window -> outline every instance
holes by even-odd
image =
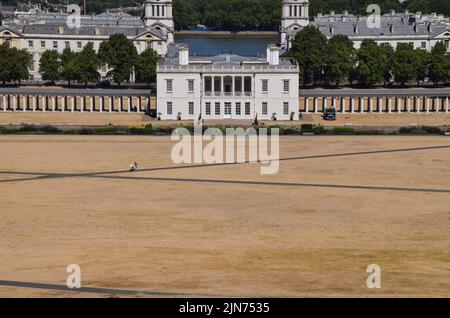
[[[263,102],[262,105],[262,113],[263,115],[267,115],[268,113],[268,106],[267,102]]]
[[[210,77],[206,77],[205,80],[205,92],[212,92],[212,78]]]
[[[289,80],[283,80],[283,91],[286,93],[288,93],[290,89],[290,84]]]
[[[422,49],[426,49],[426,42],[421,42],[421,47]]]
[[[246,102],[248,103],[245,103],[245,115],[248,116],[250,115],[251,111],[250,103]]]
[[[268,80],[262,80],[262,91],[263,93],[267,93],[268,91]]]
[[[231,116],[231,114],[232,104],[230,102],[226,102],[228,103],[225,103],[225,109],[224,111],[225,115],[230,116]]]
[[[82,47],[82,42],[77,42],[77,46],[80,50]]]
[[[284,102],[283,107],[283,115],[289,115],[289,104],[288,102]]]
[[[55,41],[53,43],[53,48],[57,49],[58,47],[58,43],[59,42]]]
[[[207,102],[205,106],[205,111],[206,115],[211,115],[211,103],[209,102]]]
[[[45,48],[46,44],[45,41],[41,41],[41,48]]]
[[[251,93],[252,91],[252,78],[250,77],[245,77],[244,80],[244,92],[247,93]]]
[[[221,77],[215,77],[214,80],[214,92],[219,93],[217,92],[221,92]]]
[[[28,41],[28,43],[29,47],[33,47],[34,45],[33,46],[33,41]]]
[[[188,92],[194,92],[194,80],[188,80]]]
[[[169,93],[173,92],[173,80],[166,80],[166,91]]]
[[[239,102],[237,102],[235,106],[235,111],[236,115],[240,116],[241,114],[241,103]]]
[[[215,115],[220,115],[221,110],[220,109],[220,105],[221,107],[220,103],[216,102],[218,103],[215,103]]]
[[[173,107],[172,102],[167,102],[167,113],[168,115],[172,115]]]
[[[194,104],[193,102],[189,102],[188,107],[189,116],[190,115],[194,115]]]
[[[30,65],[30,71],[33,71],[31,72],[35,71],[35,62],[34,59]]]
[[[65,42],[65,47],[66,49],[70,49],[70,42]]]
[[[235,77],[235,92],[240,93],[242,93],[242,77]]]

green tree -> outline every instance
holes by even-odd
[[[99,55],[102,65],[106,65],[110,70],[108,75],[112,77],[115,83],[120,84],[129,80],[132,74],[137,61],[138,53],[132,41],[122,34],[114,34],[100,45]]]
[[[428,75],[428,69],[429,61],[430,59],[429,54],[426,50],[420,49],[415,49],[416,59],[416,72],[415,76],[418,86],[421,82],[425,81]]]
[[[79,72],[78,76],[78,80],[83,83],[87,86],[89,82],[98,82],[100,77],[98,70],[101,65],[101,62],[96,53],[93,47],[93,43],[89,42],[83,49],[77,57],[76,62],[76,68]]]
[[[395,50],[394,49],[391,45],[386,43],[387,44],[382,44],[381,46],[385,53],[387,61],[387,63],[386,63],[383,71],[384,83],[385,86],[390,84],[392,80],[393,76],[393,63]]]
[[[450,76],[449,71],[450,73],[450,65],[449,56],[446,52],[446,45],[442,42],[438,42],[433,48],[430,55],[429,74],[429,79],[436,85],[441,82],[447,82]]]
[[[22,80],[27,80],[31,77],[29,71],[33,61],[33,56],[28,52],[24,50],[20,50],[16,48],[11,48],[10,53],[11,59],[9,60],[10,68],[10,80],[18,82],[20,84]]]
[[[357,66],[356,70],[358,81],[363,84],[372,85],[383,82],[385,78],[385,73],[387,66],[388,61],[387,56],[385,51],[382,47],[377,45],[373,40],[364,40],[362,43],[360,48],[357,53]]]
[[[68,48],[66,48],[61,55],[61,79],[62,79],[68,82],[69,86],[70,86],[73,81],[77,81],[79,78],[80,71],[79,70],[79,64],[77,60],[79,54],[72,51]]]
[[[41,74],[43,80],[55,82],[61,79],[61,74],[60,70],[61,66],[60,54],[55,50],[46,50],[42,55],[40,61],[40,66],[39,71]]]
[[[5,43],[5,44],[0,45],[0,80],[3,84],[3,86],[6,82],[10,81],[10,66],[9,62],[11,57],[10,50],[9,46]]]
[[[136,81],[142,83],[150,83],[155,80],[156,74],[156,70],[157,64],[160,58],[157,52],[152,49],[147,49],[139,55],[137,60],[136,71]]]
[[[327,41],[325,36],[316,28],[312,26],[307,26],[298,32],[292,44],[292,48],[288,51],[287,55],[297,60],[300,67],[300,76],[301,82],[305,85],[314,82],[320,82],[323,78],[323,73],[325,65]]]
[[[354,64],[354,53],[353,44],[347,36],[339,35],[335,35],[328,41],[327,45],[325,63],[325,77],[329,82],[334,83],[338,85],[343,82],[348,80]]]
[[[416,80],[416,69],[418,60],[417,59],[417,55],[412,46],[412,45],[404,43],[399,43],[395,51],[393,59],[393,74],[395,82],[400,83],[403,87],[406,83],[410,83]]]

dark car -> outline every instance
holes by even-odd
[[[334,108],[330,108],[325,110],[324,111],[322,117],[324,120],[335,121],[337,119],[336,114],[336,109]]]

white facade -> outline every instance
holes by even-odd
[[[298,109],[299,105],[299,66],[289,60],[280,59],[278,51],[273,48],[268,51],[269,55],[266,59],[252,58],[245,58],[237,55],[225,54],[209,58],[195,57],[188,57],[187,64],[185,59],[186,49],[182,48],[178,58],[165,58],[158,64],[157,73],[157,108],[158,114],[162,120],[192,120],[200,118],[207,120],[234,119],[240,119],[251,120],[255,118],[266,120],[297,120],[299,115]]]

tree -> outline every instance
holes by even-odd
[[[425,81],[428,75],[428,66],[430,58],[428,52],[422,49],[415,49],[416,59],[416,72],[415,76],[418,86],[421,82]]]
[[[399,43],[394,54],[393,61],[393,75],[395,81],[403,86],[407,83],[415,81],[417,72],[416,73],[417,61],[418,63],[417,55],[412,46],[412,45],[404,43]]]
[[[442,42],[438,42],[433,48],[430,55],[429,74],[429,79],[436,85],[441,82],[445,82],[449,80],[450,76],[449,71],[450,73],[450,67],[449,56],[446,52],[446,45]]]
[[[78,76],[78,80],[83,83],[87,86],[89,82],[98,82],[100,75],[98,71],[99,67],[101,66],[101,62],[96,53],[93,47],[93,43],[89,42],[83,49],[81,53],[77,56],[75,69],[79,72]]]
[[[345,81],[348,81],[354,64],[354,53],[353,44],[347,36],[340,35],[336,35],[331,38],[328,42],[326,52],[327,52],[325,60],[325,77],[328,81],[337,85]]]
[[[3,86],[6,82],[10,81],[10,75],[9,77],[10,71],[10,67],[9,63],[10,57],[10,50],[9,46],[5,43],[5,44],[0,45],[0,80],[3,84]]]
[[[386,43],[381,45],[384,51],[386,56],[387,62],[383,71],[384,83],[385,87],[391,83],[393,76],[393,66],[394,54],[395,50],[394,49],[390,44]]]
[[[66,48],[61,55],[61,79],[66,80],[70,86],[71,82],[79,79],[80,70],[79,69],[79,62],[77,61],[78,57],[79,54],[72,51],[68,48]]]
[[[325,65],[326,53],[326,47],[327,41],[325,36],[316,28],[312,26],[307,26],[298,32],[287,55],[297,60],[300,67],[300,79],[304,85],[314,82],[320,82],[323,78],[323,73]]]
[[[55,50],[46,50],[42,55],[40,61],[40,66],[39,71],[41,74],[43,80],[55,82],[61,79],[61,65],[60,54]]]
[[[114,34],[100,45],[99,55],[102,65],[107,65],[110,70],[108,73],[118,85],[129,80],[132,74],[137,61],[138,53],[132,41],[122,34]]]
[[[382,83],[385,77],[385,72],[388,64],[386,53],[384,49],[376,44],[373,40],[364,40],[362,43],[360,48],[357,53],[357,66],[356,70],[358,81],[363,84],[369,85],[373,85],[377,83]]]
[[[10,70],[9,75],[10,81],[15,81],[20,84],[22,80],[27,80],[31,77],[29,71],[33,61],[33,56],[28,52],[24,50],[20,50],[16,48],[10,48],[10,61],[9,59]]]
[[[156,70],[157,64],[160,58],[157,52],[152,49],[148,49],[141,53],[141,54],[138,58],[136,68],[136,81],[142,83],[150,83],[155,80],[156,74]]]

